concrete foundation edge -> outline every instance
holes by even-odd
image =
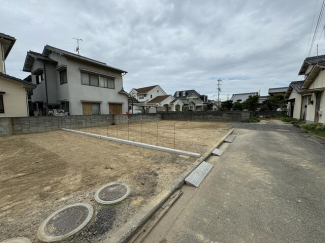
[[[193,166],[187,170],[178,178],[161,192],[148,204],[138,213],[121,228],[117,231],[111,235],[106,238],[102,243],[125,243],[135,234],[137,230],[145,224],[159,209],[168,199],[172,194],[184,184],[185,179],[198,165],[209,157],[214,149],[219,147],[223,142],[226,138],[228,136],[233,133],[234,129],[231,129],[227,134],[214,145],[212,149],[207,152],[195,162]]]
[[[129,145],[132,145],[145,148],[157,150],[165,152],[173,153],[183,155],[194,157],[198,157],[202,156],[200,154],[186,151],[173,149],[164,147],[158,146],[132,141],[110,137],[98,135],[99,134],[95,134],[84,132],[68,129],[62,128],[62,130],[75,133],[84,135],[94,137],[105,140],[117,142]]]

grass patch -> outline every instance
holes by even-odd
[[[253,116],[251,117],[246,121],[249,123],[256,123],[260,122],[260,119],[257,117]]]
[[[304,124],[305,122],[303,120],[289,117],[283,117],[279,119],[284,122],[286,122],[292,124]]]
[[[325,125],[317,123],[312,124],[304,125],[303,124],[302,128],[311,132],[317,135],[325,138]]]

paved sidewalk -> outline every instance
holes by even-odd
[[[160,242],[167,243],[172,242],[179,243],[204,242],[208,243],[219,242],[325,242],[325,146],[308,139],[307,135],[295,127],[271,124],[256,125],[252,124],[237,124],[235,132],[237,139],[227,149],[220,159],[212,158],[211,162],[216,164],[211,172],[198,189],[186,186],[183,187],[184,194],[169,211],[148,236],[144,242]]]

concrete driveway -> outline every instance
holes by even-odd
[[[212,157],[210,162],[216,165],[198,189],[186,186],[181,189],[185,192],[152,231],[144,242],[182,242],[186,243],[197,242],[211,243],[218,242],[325,242],[325,146],[311,140],[307,135],[291,125],[271,124],[234,124],[236,137],[235,143],[230,144],[221,158]]]

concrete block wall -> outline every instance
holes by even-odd
[[[246,121],[250,116],[250,112],[234,111],[229,112],[211,111],[201,111],[199,112],[177,112],[161,113],[162,115],[162,119],[165,120],[183,120],[204,121],[235,121],[239,122]]]
[[[124,114],[122,115],[109,115],[87,116],[78,116],[56,117],[27,117],[5,118],[0,118],[0,136],[16,135],[34,133],[53,131],[58,130],[62,128],[75,129],[88,127],[103,126],[117,124],[137,123],[161,120],[162,114],[140,114],[128,115]]]

